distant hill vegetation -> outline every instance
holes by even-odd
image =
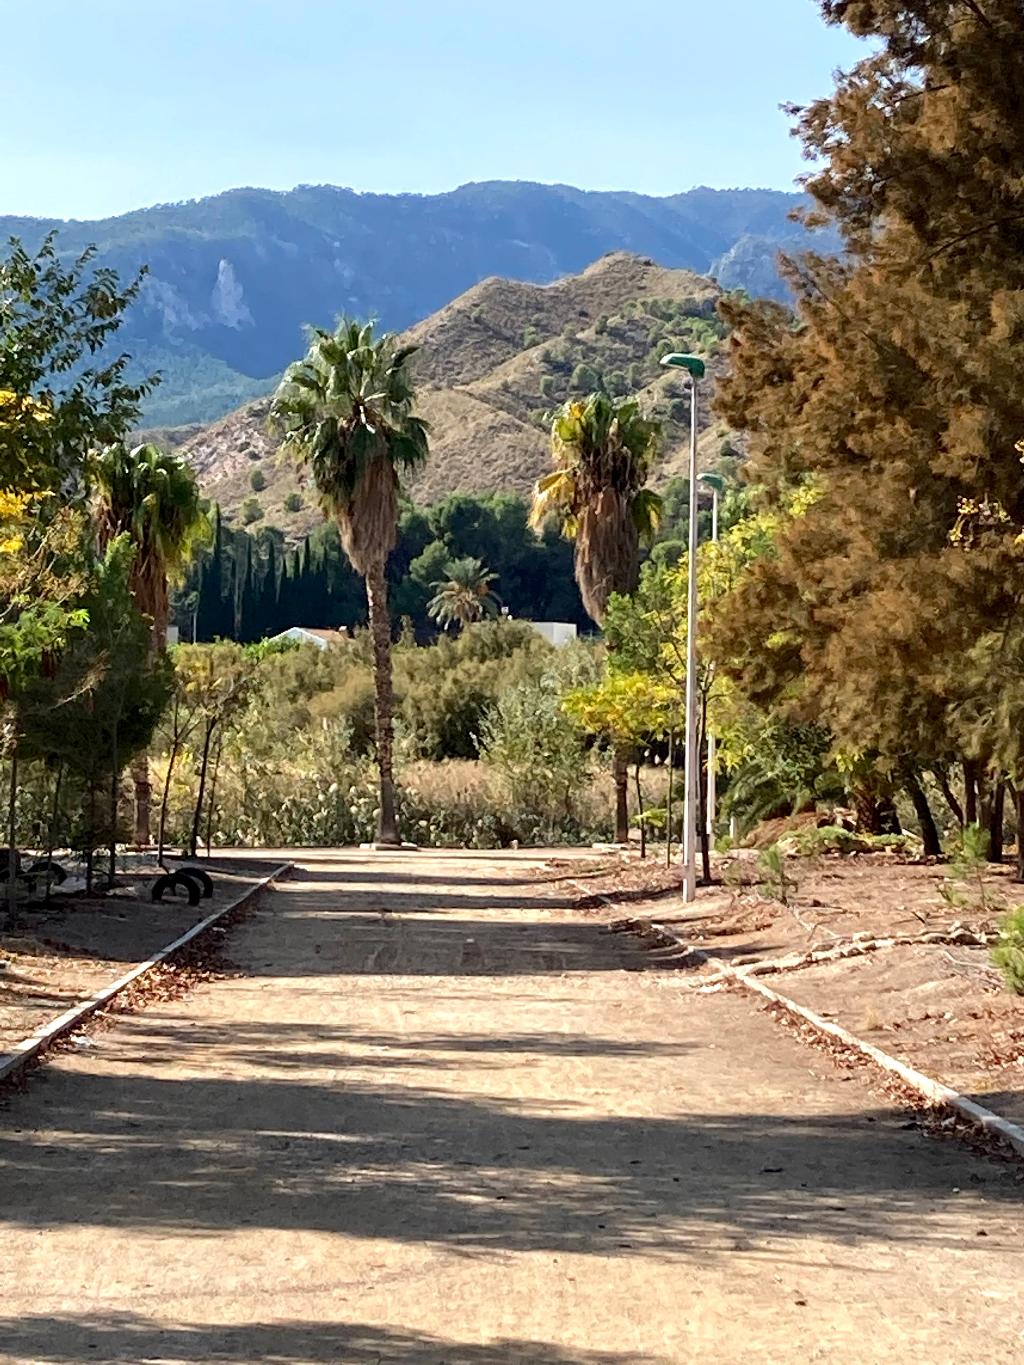
[[[715,313],[720,286],[690,271],[663,268],[647,258],[613,252],[579,274],[542,287],[499,278],[483,281],[405,333],[420,349],[416,362],[420,408],[431,425],[431,460],[411,490],[418,502],[433,502],[452,492],[481,493],[504,491],[525,495],[549,463],[546,413],[568,397],[602,387],[614,395],[636,392],[666,426],[658,483],[684,471],[690,400],[680,373],[660,367],[659,358],[668,350],[698,351],[708,359],[709,379],[699,420],[704,463],[716,459],[727,433],[710,420],[710,403],[723,328]],[[303,474],[279,458],[267,427],[268,399],[261,399],[205,428],[184,433],[181,449],[196,467],[205,492],[220,503],[228,520],[277,525],[297,537],[321,520],[314,495]]]
[[[698,189],[660,199],[626,192],[595,192],[523,182],[487,182],[436,195],[374,195],[328,186],[303,186],[287,192],[243,188],[192,202],[157,206],[105,220],[86,222],[0,217],[0,236],[19,235],[30,248],[56,227],[63,251],[76,252],[95,242],[101,262],[128,276],[145,263],[150,273],[123,335],[137,374],[161,370],[164,382],[148,404],[147,421],[167,427],[212,420],[271,388],[274,378],[302,349],[304,324],[331,324],[340,313],[377,317],[389,329],[409,328],[487,277],[543,284],[580,271],[604,253],[623,250],[653,258],[662,266],[714,275],[722,286],[763,294],[780,290],[773,260],[780,245],[798,245],[805,233],[789,218],[801,197],[780,191]]]

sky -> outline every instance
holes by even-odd
[[[790,187],[805,165],[780,105],[828,94],[834,69],[851,65],[863,51],[847,33],[824,26],[815,0],[588,0],[198,0],[0,0],[4,77],[0,92],[0,213],[92,219],[151,204],[199,197],[241,185],[286,189],[298,183],[331,183],[361,190],[439,192],[472,180],[521,179],[667,195],[697,185]]]

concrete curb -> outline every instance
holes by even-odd
[[[232,901],[213,912],[149,958],[118,979],[102,988],[39,1028],[35,1033],[20,1042],[8,1053],[0,1055],[0,1083],[16,1076],[58,1040],[140,978],[227,916],[255,898],[276,880],[292,870],[293,864],[287,863],[278,866],[273,872],[250,887]]]
[[[761,996],[818,1031],[870,1060],[934,1104],[952,1109],[973,1125],[1001,1139],[1024,1158],[1024,1128],[999,1115],[950,1087],[923,1074],[832,1022],[769,987],[750,973],[752,968],[734,968],[724,964],[716,964],[719,976]],[[693,948],[661,922],[648,920],[648,924],[661,935],[694,954],[695,959],[711,962],[711,957]],[[573,885],[586,896],[595,896],[613,909],[618,909],[613,902],[599,892],[593,892],[574,880]]]

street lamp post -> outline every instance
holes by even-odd
[[[697,620],[697,434],[698,380],[705,376],[705,364],[698,356],[680,353],[669,353],[662,358],[661,365],[684,369],[689,375],[691,396],[690,417],[687,636],[687,662],[685,708],[685,761],[683,859],[684,868],[683,895],[684,902],[693,902],[696,892],[697,813],[699,788],[697,742],[697,665],[696,642]]]
[[[716,737],[709,724],[707,736],[707,782],[706,805],[706,830],[709,843],[713,842],[717,800],[717,768]],[[724,483],[720,474],[713,473],[701,474],[701,479],[712,491],[712,543],[717,542],[719,537],[719,497]]]

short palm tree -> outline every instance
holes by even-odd
[[[100,543],[105,546],[118,536],[127,533],[135,550],[130,583],[136,606],[151,620],[151,648],[154,653],[166,646],[169,609],[169,587],[180,582],[209,529],[194,471],[184,460],[149,443],[129,449],[118,443],[98,454],[91,468],[96,497],[96,514]],[[135,842],[146,845],[150,838],[150,785],[148,755],[142,752],[132,766],[136,803]]]
[[[491,586],[499,575],[488,570],[478,559],[467,557],[452,561],[449,566],[447,579],[436,581],[433,585],[437,590],[427,606],[428,615],[443,629],[456,625],[461,628],[486,616],[497,615],[498,599]]]
[[[657,456],[660,424],[643,416],[637,401],[631,398],[613,399],[603,393],[596,393],[581,401],[568,401],[553,415],[551,433],[554,471],[537,481],[530,522],[538,527],[550,517],[556,518],[564,535],[573,541],[575,574],[585,608],[597,625],[602,624],[611,595],[633,593],[638,582],[640,541],[653,535],[660,517],[661,499],[646,484]],[[616,841],[628,840],[627,768],[625,754],[615,754],[616,811]]]
[[[427,424],[413,412],[414,390],[408,362],[416,348],[401,346],[394,335],[375,336],[373,326],[342,320],[334,332],[312,328],[307,356],[287,369],[272,403],[272,420],[284,434],[284,448],[310,468],[325,512],[336,520],[344,549],[355,570],[365,578],[374,655],[377,756],[380,790],[377,840],[389,844],[399,843],[393,776],[393,701],[390,623],[385,572],[388,557],[396,541],[400,474],[421,467],[428,455]]]

